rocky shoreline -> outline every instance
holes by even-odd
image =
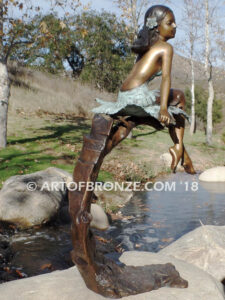
[[[68,245],[67,254],[67,259],[57,266],[47,263],[43,263],[43,266],[38,266],[39,271],[27,274],[22,267],[15,267],[14,265],[17,260],[16,256],[21,246],[14,246],[15,240],[26,239],[28,244],[30,239],[36,239],[35,228],[41,228],[48,233],[48,228],[53,228],[57,233],[57,228],[64,227],[63,231],[67,230],[68,240],[70,240],[70,218],[68,210],[68,200],[66,184],[72,181],[72,177],[69,173],[57,168],[49,168],[44,171],[37,172],[32,174],[15,176],[8,179],[0,192],[0,258],[0,283],[44,273],[51,272],[56,269],[63,269],[68,268],[73,265],[69,252],[73,249],[71,244],[71,250]],[[116,242],[112,241],[102,230],[108,229],[110,217],[106,215],[102,208],[96,204],[92,204],[91,211],[93,218],[91,225],[93,231],[96,236],[97,250],[103,254],[119,251]],[[132,193],[119,194],[111,193],[97,192],[96,201],[101,204],[110,212],[112,208],[123,206],[130,198]],[[41,186],[46,183],[50,186],[52,182],[66,183],[63,190],[55,190],[52,194],[48,191],[41,191]],[[30,181],[36,186],[35,190],[27,190],[27,185]]]
[[[57,181],[63,181],[66,185],[71,179],[71,175],[64,171],[54,168],[49,168],[47,170],[28,175],[17,176],[7,180],[0,194],[0,200],[1,204],[0,213],[1,218],[0,229],[0,284],[0,299],[15,299],[11,293],[10,288],[16,292],[20,290],[20,284],[15,279],[27,278],[27,274],[20,268],[15,268],[11,263],[15,254],[10,245],[11,237],[20,232],[25,232],[31,227],[39,226],[43,227],[54,226],[57,228],[60,224],[70,224],[70,219],[68,213],[68,204],[67,193],[60,191],[52,196],[47,193],[43,194],[45,206],[45,210],[43,214],[42,199],[40,192],[40,188],[33,192],[32,196],[28,199],[22,196],[23,191],[26,192],[26,184],[30,178],[40,187],[43,181],[53,182],[57,176]],[[178,266],[178,270],[185,273],[185,269],[189,270],[186,275],[193,278],[191,281],[190,291],[188,288],[185,292],[179,290],[169,289],[168,294],[172,291],[173,295],[177,294],[179,299],[207,299],[211,300],[216,299],[224,299],[225,265],[225,226],[202,226],[185,235],[157,253],[130,252],[122,256],[121,261],[128,264],[145,263],[156,261],[155,263],[171,262]],[[44,292],[54,294],[54,299],[60,299],[58,293],[56,296],[53,286],[57,285],[59,279],[70,274],[75,281],[82,285],[82,293],[88,295],[89,299],[101,299],[83,286],[80,282],[82,281],[78,272],[75,267],[70,268],[73,264],[69,257],[67,266],[68,270],[62,271],[55,271],[54,267],[47,265],[42,270],[40,274],[52,272],[52,274],[41,275],[26,279],[20,280],[28,283],[27,289],[21,294],[21,300],[38,299],[43,291],[36,288],[32,299],[27,296],[31,292],[30,287],[46,280],[52,280],[48,289],[46,282]],[[98,231],[93,229],[96,239],[97,247],[97,251],[103,254],[117,253],[119,257],[123,250],[114,242],[110,238],[104,231]],[[99,204],[108,203],[108,210],[113,205],[118,208],[124,205],[130,198],[132,194],[120,195],[116,199],[114,194],[109,194],[107,200],[105,194],[97,194]],[[92,210],[92,215],[95,216],[91,226],[95,228],[105,229],[109,225],[107,217],[102,210],[95,206],[97,210]],[[158,297],[163,295],[164,288],[151,293],[152,299],[163,299]],[[219,180],[225,180],[224,166],[221,173],[220,167],[220,176],[218,176],[217,170],[213,170]],[[200,280],[201,276],[205,279],[205,284],[214,289],[203,291],[203,286]],[[199,292],[192,290],[192,285],[197,287],[198,284],[202,293],[200,298],[196,298]],[[72,281],[68,280],[67,290],[77,293],[72,286]],[[27,210],[31,212],[30,206],[35,206],[34,213],[27,214]],[[64,300],[71,299],[71,294],[67,293]],[[138,295],[135,299],[148,299]],[[208,172],[208,178],[212,181],[212,175]],[[45,172],[44,178],[39,177]],[[166,299],[176,299],[169,296]],[[192,280],[196,279],[197,285]],[[183,266],[180,261],[185,262]],[[9,281],[14,281],[11,283],[5,283]],[[46,203],[50,204],[46,208]],[[181,294],[184,298],[179,298]],[[40,206],[41,210],[37,211]],[[7,199],[6,203],[3,199]],[[15,214],[11,213],[15,210]],[[25,220],[25,217],[30,218]],[[26,200],[21,201],[22,198]]]
[[[150,298],[153,300],[160,300],[165,299],[172,300],[176,299],[181,300],[197,300],[201,299],[208,300],[220,300],[225,299],[224,288],[223,284],[225,276],[225,226],[202,226],[185,235],[181,238],[162,250],[158,253],[132,251],[123,253],[119,260],[126,265],[132,265],[139,266],[149,264],[166,263],[170,262],[174,265],[182,277],[188,281],[188,288],[170,288],[166,287],[146,293],[136,295],[122,298],[125,299],[145,300]],[[77,299],[82,300],[89,299],[93,300],[106,299],[88,289],[75,266],[63,271],[58,271],[25,279],[13,281],[6,283],[0,284],[0,299],[15,300],[35,300],[46,299],[63,300]]]

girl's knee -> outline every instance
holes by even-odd
[[[184,110],[185,108],[185,101],[186,103],[185,98],[185,96],[183,92],[184,91],[178,90],[176,92],[176,99],[178,103],[178,104],[177,106],[182,109]]]

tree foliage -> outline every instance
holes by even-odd
[[[110,92],[114,92],[120,85],[124,78],[130,70],[133,64],[134,58],[131,54],[124,23],[119,23],[115,15],[109,13],[103,12],[99,14],[93,11],[91,12],[86,12],[77,18],[76,45],[80,52],[84,58],[84,67],[80,78],[85,81],[94,82],[96,86],[102,89],[104,88]]]
[[[33,18],[31,22],[27,25],[31,34],[36,37],[34,41],[30,43],[29,47],[21,47],[15,51],[12,55],[13,59],[19,60],[26,64],[30,66],[37,66],[46,70],[52,73],[56,73],[58,70],[62,70],[64,68],[63,64],[63,60],[70,51],[71,41],[69,37],[70,31],[63,21],[59,19],[54,13],[44,16],[40,15]]]
[[[30,33],[29,28],[26,27],[26,22],[29,18],[33,11],[39,11],[41,7],[29,5],[29,1],[24,1],[24,3],[14,0],[0,0],[0,58],[3,63],[7,63],[8,59],[13,51],[21,45],[31,42],[33,38]],[[14,18],[11,12],[16,9],[19,11],[21,17]]]
[[[38,66],[38,67],[54,73],[64,70],[66,66],[71,67],[74,76],[79,77],[83,81],[92,83],[100,89],[105,89],[110,92],[114,92],[120,85],[122,81],[129,71],[133,64],[134,58],[131,54],[125,24],[118,21],[115,15],[105,12],[98,13],[94,11],[84,11],[82,14],[61,19],[55,14],[51,14],[46,16],[36,16],[29,24],[30,31],[34,35],[38,33],[38,38],[28,47],[22,47],[14,53],[14,58],[21,60],[26,64],[30,66]]]

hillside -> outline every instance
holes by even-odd
[[[17,69],[15,66],[11,68],[12,73],[11,78],[13,83],[11,90],[10,104],[9,108],[10,112],[38,113],[73,114],[88,118],[92,117],[91,109],[96,105],[95,98],[98,97],[102,99],[114,101],[116,100],[116,93],[115,95],[100,91],[89,85],[80,83],[79,80],[74,81],[73,79],[63,76],[56,76],[35,70],[21,68]],[[184,90],[185,88],[190,86],[190,65],[187,59],[176,54],[173,61],[172,78],[172,87]],[[225,74],[225,70],[221,70],[217,68],[214,71],[215,77],[214,75],[215,94],[217,99],[221,99],[224,101],[223,110],[223,120],[220,124],[216,125],[216,130],[223,130],[225,123],[225,87],[224,82]],[[196,83],[207,89],[207,85],[203,75],[203,66],[196,62]],[[161,78],[156,78],[151,84],[150,88],[159,89]]]
[[[35,70],[20,68],[19,73],[11,75],[12,84],[9,108],[10,112],[39,113],[37,114],[48,112],[46,113],[63,114],[73,114],[90,118],[92,114],[90,112],[91,108],[96,105],[94,99],[101,94],[104,99],[112,99],[113,95],[105,92],[100,92],[89,85],[82,85],[79,81],[75,81],[68,77],[58,76]]]

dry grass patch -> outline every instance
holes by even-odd
[[[73,114],[89,118],[93,116],[91,109],[97,105],[95,101],[97,97],[107,100],[114,100],[115,95],[100,91],[89,85],[85,85],[80,82],[67,77],[53,75],[43,72],[24,69],[24,71],[19,74],[19,78],[12,76],[13,83],[11,90],[10,105],[9,109],[13,112],[18,111],[28,113],[41,111],[58,114]]]

